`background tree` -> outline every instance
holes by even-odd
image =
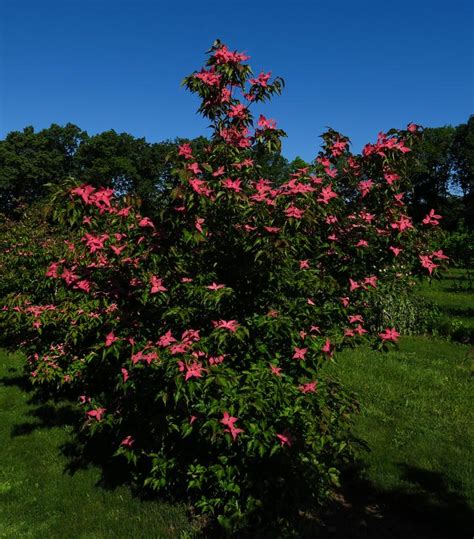
[[[453,200],[450,190],[455,186],[455,167],[452,149],[454,138],[456,134],[456,128],[451,126],[445,126],[436,128],[426,128],[423,133],[423,137],[413,149],[417,158],[413,163],[409,171],[409,175],[414,188],[411,200],[411,206],[413,214],[417,220],[422,219],[430,209],[436,207],[443,216],[447,216],[449,223],[444,219],[443,224],[453,227],[460,217],[461,206],[455,196]]]
[[[474,117],[472,114],[466,124],[460,124],[456,129],[456,133],[453,142],[453,154],[456,166],[456,178],[459,186],[463,194],[463,200],[464,220],[467,227],[472,230],[474,227]]]
[[[24,127],[23,131],[16,131],[9,133],[5,139],[0,142],[0,211],[10,212],[20,204],[25,203],[29,204],[40,199],[46,194],[47,190],[43,185],[51,181],[60,181],[76,173],[74,158],[80,144],[88,139],[87,133],[74,124],[69,123],[64,126],[53,124],[48,128],[35,133],[33,126]]]

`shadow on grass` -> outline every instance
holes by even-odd
[[[30,434],[36,430],[43,429],[48,429],[56,427],[72,426],[77,422],[78,414],[70,405],[64,405],[60,406],[52,404],[43,404],[27,413],[28,416],[36,419],[36,422],[25,422],[13,426],[11,432],[12,437],[22,436]]]
[[[406,489],[382,490],[369,481],[362,479],[363,470],[359,468],[354,469],[344,483],[343,489],[339,492],[336,498],[321,516],[326,533],[321,537],[344,537],[357,539],[365,537],[412,539],[425,538],[471,538],[474,522],[474,512],[465,498],[460,494],[452,490],[442,473],[431,471],[416,467],[400,464],[400,477],[407,485]]]
[[[455,317],[466,317],[464,318],[474,317],[474,308],[468,307],[448,307],[442,306],[444,307],[441,307],[442,312]]]
[[[279,514],[281,519],[266,516],[261,523],[236,536],[244,538],[272,538],[277,537],[337,539],[358,539],[369,538],[378,539],[471,538],[474,527],[474,514],[466,499],[449,485],[442,473],[400,464],[400,477],[407,486],[403,489],[383,490],[364,478],[364,469],[360,466],[353,466],[345,475],[342,488],[334,493],[329,503],[321,509],[302,508],[297,516]],[[59,446],[58,450],[66,460],[64,472],[73,475],[79,471],[93,467],[100,470],[100,478],[96,486],[106,490],[112,490],[123,485],[129,485],[135,497],[151,499],[149,494],[134,489],[125,460],[112,458],[110,437],[98,437],[91,441],[82,439],[80,434],[71,430],[71,439]],[[35,418],[35,422],[25,422],[14,425],[11,436],[27,436],[36,430],[70,426],[77,424],[78,413],[69,405],[44,402],[45,396],[33,393],[27,378],[13,371],[11,376],[0,378],[0,385],[17,387],[30,395],[28,416]],[[203,537],[222,537],[222,530],[205,529]]]

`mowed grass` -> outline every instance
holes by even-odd
[[[133,497],[129,489],[122,486],[104,488],[99,486],[103,480],[101,469],[93,466],[75,470],[70,466],[71,460],[64,453],[71,440],[68,422],[72,420],[71,411],[68,406],[56,406],[51,403],[34,403],[21,370],[23,360],[20,355],[9,355],[0,350],[0,538],[75,538],[93,539],[112,538],[176,538],[191,529],[185,514],[184,508],[154,501],[143,501]]]
[[[439,308],[441,316],[434,329],[441,335],[448,335],[459,341],[474,342],[474,270],[456,269],[451,269],[438,280],[424,280],[417,288],[418,294]]]
[[[460,538],[471,537],[474,530],[474,407],[473,374],[474,349],[469,345],[427,336],[401,337],[398,347],[385,354],[365,347],[344,351],[336,357],[335,363],[327,365],[327,372],[336,374],[347,389],[357,394],[361,407],[361,413],[357,420],[354,433],[368,444],[368,451],[361,451],[358,457],[359,470],[358,475],[359,486],[355,490],[354,496],[384,506],[376,516],[382,519],[384,511],[388,516],[387,522],[398,520],[393,534],[385,537],[423,537],[427,536]],[[454,270],[442,281],[421,284],[421,293],[439,306],[446,315],[466,319],[466,327],[473,327],[472,309],[474,305],[474,297],[464,271]],[[403,521],[408,527],[401,533],[399,526]],[[377,523],[377,530],[384,529]]]

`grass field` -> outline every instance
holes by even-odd
[[[191,529],[183,508],[157,502],[142,501],[132,496],[129,489],[119,486],[112,491],[109,482],[104,483],[101,470],[94,466],[84,469],[71,466],[69,447],[72,413],[68,406],[58,406],[53,403],[36,403],[28,389],[27,382],[21,373],[22,360],[20,356],[0,353],[0,538],[86,539],[151,537],[175,538],[180,536],[180,532]]]
[[[351,472],[320,521],[293,536],[359,538],[366,537],[394,539],[440,537],[458,539],[473,537],[472,511],[474,506],[472,352],[469,345],[438,338],[418,336],[401,338],[399,349],[384,354],[365,348],[347,350],[338,356],[336,362],[327,366],[327,374],[336,374],[346,386],[357,394],[362,407],[354,433],[366,442],[370,450],[359,453],[357,473]],[[77,466],[72,457],[70,439],[73,412],[68,406],[36,401],[21,373],[22,357],[0,353],[0,538],[145,538],[178,537],[193,533],[184,508],[156,501],[142,501],[132,496],[130,490],[109,480],[115,470],[109,470],[109,479],[104,481],[104,470],[92,464]],[[446,280],[420,286],[420,293],[437,304],[452,327],[472,327],[473,289],[465,275],[455,271]]]
[[[440,316],[434,330],[444,336],[449,336],[461,342],[474,342],[474,270],[467,271],[462,269],[452,269],[440,280],[433,280],[430,284],[428,280],[423,281],[418,288],[419,295],[436,305],[440,311]]]

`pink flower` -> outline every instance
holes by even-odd
[[[121,441],[120,445],[123,446],[128,447],[132,447],[133,443],[134,445],[134,440],[132,436],[129,435]]]
[[[110,347],[113,343],[119,340],[119,338],[114,335],[113,331],[106,335],[105,344],[106,347]]]
[[[55,262],[51,263],[47,270],[46,274],[46,277],[57,278],[59,277],[58,270],[59,272],[59,262]]]
[[[121,368],[122,377],[123,379],[123,383],[125,383],[129,378],[129,374],[126,368]]]
[[[440,259],[449,259],[449,257],[448,256],[444,254],[443,250],[437,250],[439,251],[435,251],[430,255],[433,257]]]
[[[364,334],[368,333],[368,331],[363,328],[361,324],[358,324],[354,330],[354,332],[361,336]]]
[[[300,385],[298,389],[303,393],[305,394],[307,393],[311,393],[316,392],[316,387],[317,383],[318,382],[315,381],[311,382]]]
[[[281,374],[282,368],[279,367],[272,364],[269,364],[272,374],[276,375],[277,376],[281,376]]]
[[[302,348],[294,347],[294,355],[291,357],[294,359],[299,359],[304,360],[308,349],[306,348]]]
[[[435,264],[432,259],[431,256],[427,255],[420,255],[419,258],[421,262],[422,267],[427,268],[431,276],[433,270],[437,267],[439,267],[439,264]]]
[[[401,232],[402,232],[407,229],[411,229],[414,228],[412,222],[411,218],[405,215],[401,215],[403,216],[400,216],[399,220],[392,223],[391,222],[391,226],[393,229],[397,229]]]
[[[370,192],[373,187],[374,183],[371,179],[368,180],[360,181],[358,185],[362,198],[363,198]]]
[[[236,332],[239,326],[240,326],[236,320],[231,320],[227,321],[223,320],[218,320],[220,321],[213,321],[214,328],[219,329],[226,329],[234,333]]]
[[[162,279],[159,278],[153,275],[150,280],[151,286],[150,294],[151,293],[152,294],[160,292],[164,292],[168,289],[164,287],[162,283]]]
[[[201,233],[203,233],[202,224],[204,224],[205,220],[202,218],[197,217],[195,223],[195,228]]]
[[[215,177],[217,177],[223,175],[225,172],[224,166],[219,166],[217,170],[213,172],[212,176]]]
[[[275,120],[269,119],[268,119],[264,116],[261,113],[258,120],[258,127],[262,129],[267,129],[271,130],[276,129],[276,124]]]
[[[88,204],[91,202],[90,198],[91,194],[95,191],[95,188],[89,185],[82,185],[82,186],[75,188],[71,190],[71,194],[75,194],[81,197],[86,204]]]
[[[224,187],[230,190],[232,190],[236,192],[241,192],[242,188],[241,187],[241,180],[237,179],[233,181],[231,178],[227,178],[221,182],[223,186]]]
[[[113,251],[115,255],[119,256],[121,253],[126,247],[125,245],[121,246],[119,246],[111,245],[110,247],[112,251]]]
[[[367,241],[362,239],[354,246],[357,247],[368,247],[369,245]]]
[[[148,227],[155,228],[155,226],[151,219],[147,217],[142,217],[144,218],[141,218],[138,224],[139,226],[143,228]]]
[[[395,342],[397,341],[400,334],[397,332],[395,328],[391,328],[391,329],[387,328],[384,332],[379,334],[379,336],[382,340],[383,341],[391,341]]]
[[[393,254],[396,258],[402,251],[402,249],[401,248],[393,247],[395,246],[390,246],[389,248],[393,253]]]
[[[300,270],[301,269],[310,269],[309,260],[305,259],[307,260],[301,260],[299,263]]]
[[[360,284],[353,280],[354,279],[349,278],[350,288],[350,290],[351,292],[359,288],[360,288]]]
[[[94,409],[87,412],[86,415],[90,417],[90,418],[94,418],[98,421],[100,421],[102,418],[106,410],[105,408],[96,408],[98,409]]]
[[[74,288],[77,289],[82,290],[88,293],[90,292],[90,282],[87,280],[85,279],[77,281],[74,285]]]
[[[213,56],[216,60],[216,64],[231,63],[239,63],[248,60],[250,57],[242,53],[236,51],[232,52],[229,50],[225,44],[221,44],[223,45],[215,52]]]
[[[216,74],[212,68],[208,71],[202,68],[201,72],[194,74],[194,77],[200,80],[205,84],[209,86],[218,86],[221,79],[221,75],[217,73]]]
[[[209,357],[209,361],[210,365],[217,365],[221,364],[224,360],[225,356],[226,355],[222,354],[221,355],[213,357]]]
[[[223,414],[223,418],[219,422],[227,427],[224,431],[230,433],[235,442],[237,436],[241,433],[245,431],[235,426],[235,424],[238,419],[237,417],[230,416],[226,410]]]
[[[210,285],[206,286],[207,289],[214,291],[224,288],[225,288],[225,285],[223,284],[217,284],[214,282]]]
[[[203,172],[202,171],[200,168],[198,163],[196,162],[192,162],[194,163],[188,164],[186,168],[190,171],[193,172],[194,175],[197,175]]]
[[[185,143],[178,147],[178,156],[182,156],[186,159],[191,159],[192,157],[192,149],[190,145],[191,144]]]
[[[363,317],[360,315],[348,315],[349,323],[354,323],[358,322],[363,323]]]
[[[203,367],[201,362],[196,361],[186,366],[187,368],[185,376],[185,381],[187,381],[191,378],[193,377],[200,378],[202,377]]]
[[[271,76],[271,72],[266,73],[262,72],[261,72],[257,78],[251,79],[249,81],[250,84],[254,85],[258,85],[262,87],[267,87],[267,83],[269,79]]]
[[[153,360],[158,359],[158,354],[155,352],[144,353],[143,349],[134,354],[132,354],[131,360],[134,365],[138,363],[139,361],[143,361],[147,363],[147,365],[150,365]]]
[[[248,115],[248,111],[246,106],[241,103],[237,103],[239,104],[232,105],[230,108],[228,115],[231,118],[246,119]]]
[[[321,351],[325,353],[330,356],[334,353],[333,352],[331,348],[331,343],[328,337],[325,342],[325,343],[321,349]]]
[[[385,172],[384,174],[384,178],[387,182],[390,186],[391,185],[396,181],[400,179],[400,176],[394,173],[389,172]]]
[[[322,189],[321,193],[317,200],[322,203],[326,204],[330,203],[329,202],[332,198],[336,198],[338,195],[332,189],[332,184],[329,184],[329,185],[323,188]]]
[[[366,277],[364,280],[364,285],[372,286],[374,288],[378,287],[377,286],[377,277],[375,276],[369,276],[371,277]]]
[[[209,197],[212,193],[212,191],[208,186],[207,182],[203,180],[197,178],[193,178],[189,180],[189,183],[193,189],[197,194],[202,195]]]
[[[296,219],[301,219],[304,214],[304,210],[298,208],[292,205],[289,206],[289,207],[285,209],[285,213],[287,217],[292,217]]]
[[[281,446],[288,445],[290,448],[291,446],[293,441],[291,436],[287,430],[285,430],[283,434],[281,434],[277,433],[276,435],[279,440],[280,440]]]
[[[426,225],[432,225],[434,226],[439,225],[439,219],[443,218],[441,217],[443,216],[439,215],[436,214],[434,209],[431,209],[428,215],[424,218],[422,222]]]
[[[110,208],[111,206],[110,200],[114,193],[113,189],[101,188],[94,193],[90,198],[91,202],[100,209],[102,209],[105,207]]]
[[[172,335],[171,330],[168,330],[164,335],[160,337],[161,338],[157,341],[157,345],[161,347],[166,347],[170,345],[171,343],[176,342],[176,337],[175,339]]]
[[[85,242],[89,249],[90,253],[93,253],[103,248],[105,241],[109,239],[109,234],[104,234],[97,236],[87,233],[81,239]]]

